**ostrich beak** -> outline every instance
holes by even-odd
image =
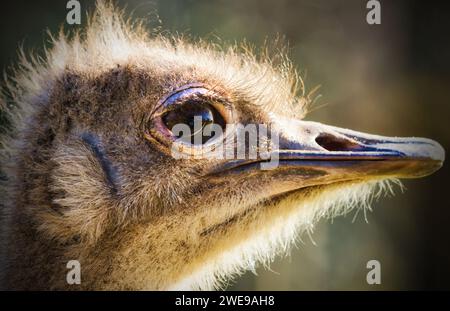
[[[302,179],[305,185],[313,185],[341,181],[379,177],[418,178],[431,174],[441,167],[445,158],[445,152],[440,144],[432,140],[424,138],[404,138],[379,136],[331,126],[315,122],[294,120],[283,118],[275,118],[274,123],[279,136],[279,148],[271,153],[271,162],[275,157],[278,161],[272,168],[272,177],[276,172],[288,175],[294,174]],[[262,160],[238,160],[225,163],[227,171],[247,173],[251,170],[261,169]]]

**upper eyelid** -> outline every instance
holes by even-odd
[[[218,103],[224,106],[228,109],[231,109],[232,105],[229,102],[225,101],[219,97],[213,96],[206,96],[195,94],[190,95],[192,96],[187,96],[182,98],[176,99],[167,104],[162,107],[166,108],[161,112],[163,113],[169,111],[171,111],[175,109],[187,101],[197,102],[202,102],[204,101],[209,104]]]
[[[193,98],[197,99],[213,100],[223,105],[228,108],[232,108],[232,105],[225,97],[218,93],[210,89],[206,86],[202,84],[190,84],[183,87],[177,90],[162,98],[159,102],[156,109],[166,108],[171,105],[181,103],[185,101]]]

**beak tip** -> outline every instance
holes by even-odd
[[[431,159],[435,161],[440,162],[441,166],[445,160],[445,151],[443,147],[437,142],[433,140],[429,139],[424,139],[423,149],[419,147],[419,153],[421,150],[425,154]]]
[[[437,142],[433,140],[426,138],[401,138],[392,144],[389,145],[388,149],[396,150],[402,154],[406,157],[416,159],[430,160],[436,162],[443,163],[445,159],[445,151],[443,147]]]
[[[440,144],[436,143],[438,147],[437,159],[441,162],[443,163],[445,160],[445,151],[444,149]]]
[[[408,152],[412,158],[424,159],[422,166],[417,166],[416,177],[422,177],[427,176],[437,171],[442,167],[445,160],[445,151],[443,147],[437,142],[433,140],[424,138],[420,138],[415,140],[415,144],[413,144]]]

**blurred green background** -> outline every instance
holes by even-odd
[[[148,26],[217,41],[216,36],[227,42],[246,40],[258,47],[266,40],[283,34],[289,44],[291,57],[298,69],[306,75],[306,83],[308,90],[320,84],[320,97],[307,119],[368,132],[394,136],[422,136],[437,139],[447,150],[450,145],[450,35],[449,2],[397,1],[381,1],[381,25],[367,25],[366,20],[366,0],[311,0],[295,1],[287,0],[147,1],[116,1],[138,17],[147,18]],[[312,237],[316,245],[305,235],[302,243],[286,258],[278,258],[271,266],[271,270],[257,269],[257,276],[249,272],[231,284],[229,290],[368,290],[450,289],[450,208],[447,197],[449,172],[447,164],[437,173],[424,179],[403,182],[408,190],[402,195],[398,188],[396,197],[382,199],[373,205],[374,212],[368,214],[368,225],[361,214],[352,222],[353,214],[319,223]],[[66,18],[66,1],[21,1],[2,3],[0,20],[1,30],[0,67],[5,71],[17,58],[16,52],[20,43],[39,52],[47,40],[45,30],[57,31]],[[381,263],[382,285],[367,285],[366,280],[366,262],[374,258]],[[93,1],[80,1],[83,10],[93,7]],[[78,27],[65,25],[67,29]],[[86,21],[84,13],[82,23]]]

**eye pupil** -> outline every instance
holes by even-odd
[[[187,101],[163,115],[162,120],[167,128],[172,131],[175,125],[179,124],[183,124],[188,126],[190,130],[190,133],[181,133],[181,135],[176,137],[187,143],[194,144],[199,143],[203,144],[213,137],[205,135],[203,130],[206,126],[215,123],[219,125],[224,129],[225,125],[225,121],[217,110],[213,106],[206,102],[191,101]]]

